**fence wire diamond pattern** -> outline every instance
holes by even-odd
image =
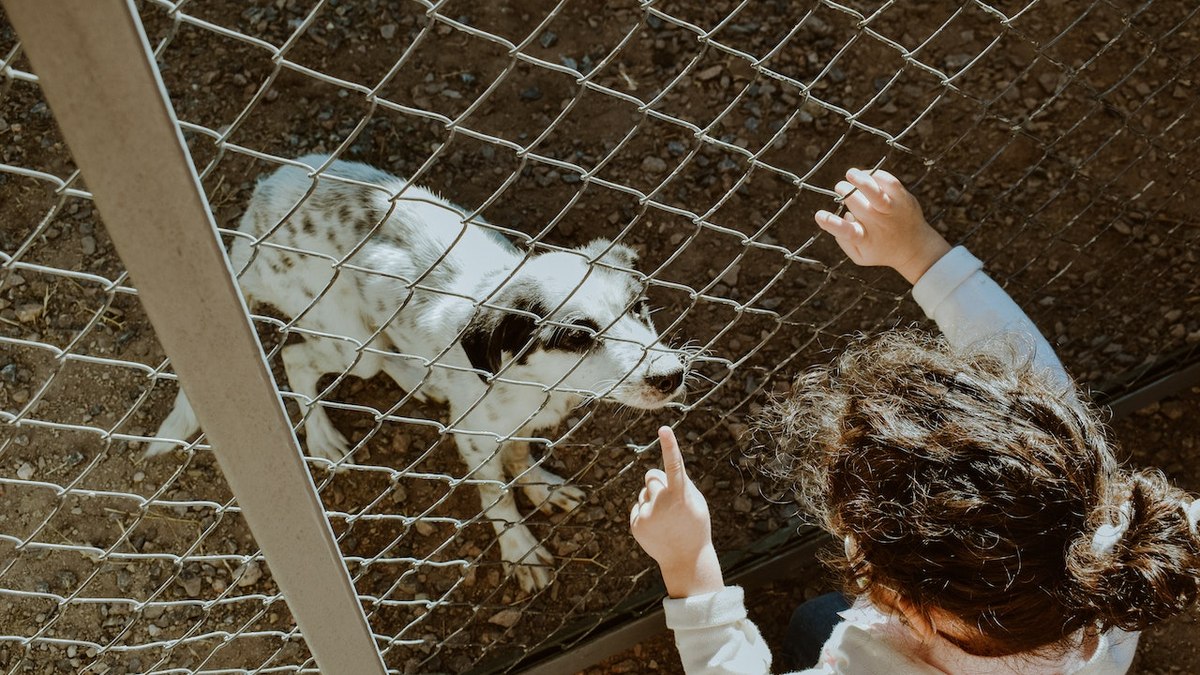
[[[833,184],[848,166],[886,167],[914,186],[936,226],[973,249],[1037,320],[1080,378],[1111,393],[1194,360],[1200,340],[1196,262],[1197,221],[1182,198],[1195,190],[1197,10],[1182,3],[1097,1],[1084,6],[1042,2],[725,2],[523,3],[518,7],[482,2],[143,0],[138,8],[221,231],[230,245],[257,178],[312,152],[368,163],[438,192],[530,253],[568,250],[601,236],[635,249],[662,335],[696,349],[689,394],[663,410],[646,413],[599,402],[576,409],[561,426],[531,440],[540,464],[586,490],[575,512],[545,514],[522,502],[523,523],[554,556],[551,584],[527,594],[508,576],[470,470],[459,460],[446,407],[416,400],[387,378],[358,379],[345,372],[323,380],[316,400],[353,445],[352,462],[308,461],[385,663],[396,672],[506,671],[530,654],[571,646],[624,611],[653,603],[657,573],[626,534],[627,506],[643,471],[654,463],[653,428],[668,422],[686,439],[693,472],[715,506],[718,548],[738,552],[791,525],[792,508],[766,500],[742,458],[747,420],[770,393],[786,391],[791,374],[820,359],[847,333],[882,329],[919,316],[897,279],[847,265],[833,243],[817,235],[809,214],[831,204]],[[0,22],[0,663],[9,672],[291,672],[316,668],[202,437],[161,458],[141,459],[174,399],[176,379],[97,216],[13,32]],[[283,347],[307,337],[350,340],[360,353],[371,348],[346,336],[321,336],[271,307],[257,306],[254,319],[281,386]],[[280,387],[298,425],[305,397]],[[255,249],[280,248],[268,238],[253,239]]]

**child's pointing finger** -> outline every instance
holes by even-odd
[[[658,431],[663,458],[663,467],[668,487],[683,484],[687,479],[683,458],[673,431],[670,427],[662,426]]]

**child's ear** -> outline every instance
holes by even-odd
[[[590,259],[599,261],[607,265],[631,270],[636,267],[638,256],[637,252],[626,244],[615,243],[608,239],[601,238],[594,240],[583,246],[575,249]]]

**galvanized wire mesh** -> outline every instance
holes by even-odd
[[[736,552],[786,525],[791,509],[769,504],[739,462],[747,416],[847,332],[875,330],[918,317],[897,278],[849,266],[833,243],[817,235],[809,214],[830,204],[831,187],[848,166],[887,167],[913,186],[935,226],[971,247],[1030,312],[1081,380],[1112,389],[1195,358],[1199,336],[1195,219],[1184,199],[1195,183],[1197,10],[1174,3],[918,2],[609,3],[602,9],[564,1],[508,7],[479,2],[148,2],[141,14],[215,214],[231,242],[257,178],[309,151],[362,161],[436,190],[532,252],[567,249],[603,236],[637,248],[660,330],[703,347],[691,393],[680,404],[647,414],[598,403],[580,408],[534,443],[545,466],[587,490],[587,501],[575,513],[543,515],[523,502],[524,523],[555,556],[553,583],[526,595],[506,575],[472,475],[458,458],[446,408],[416,401],[383,376],[364,381],[339,373],[323,381],[318,400],[354,446],[353,465],[311,459],[314,476],[385,660],[396,672],[506,670],[530,654],[570,645],[629,606],[645,602],[657,573],[626,534],[627,507],[655,452],[645,453],[655,425],[670,422],[686,442],[693,473],[712,502],[719,548]],[[173,403],[174,378],[56,131],[11,30],[1,34],[0,132],[5,138],[0,166],[0,378],[0,661],[9,671],[93,668],[94,672],[277,672],[315,668],[201,437],[173,456],[141,462],[140,451]],[[316,337],[291,318],[260,306],[255,319],[273,364],[288,341]]]

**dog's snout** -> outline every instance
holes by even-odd
[[[684,371],[681,369],[670,373],[658,375],[651,375],[646,378],[647,383],[651,386],[664,394],[670,394],[676,391],[682,385],[684,377]]]

